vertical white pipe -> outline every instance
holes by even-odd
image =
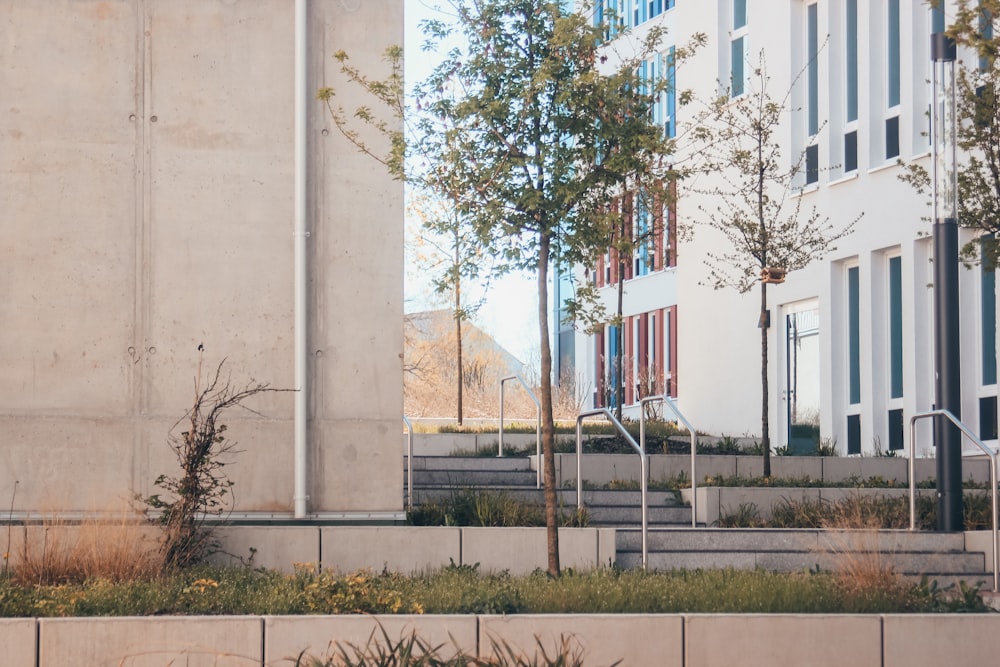
[[[307,365],[307,266],[306,243],[308,235],[307,221],[307,130],[309,93],[307,87],[307,0],[295,0],[294,143],[294,274],[294,381],[295,387],[294,432],[294,515],[298,520],[307,516],[307,424],[308,388]]]

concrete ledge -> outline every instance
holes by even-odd
[[[154,618],[67,618],[38,620],[38,667],[55,667],[67,665],[149,667],[177,664],[193,667],[256,667],[262,665],[263,626],[261,617],[194,617],[171,616]]]
[[[509,571],[513,574],[527,574],[539,569],[547,569],[547,534],[545,528],[483,528],[467,527],[462,529],[462,547],[461,562],[466,565],[479,565],[479,569],[484,572]],[[615,559],[615,530],[606,528],[559,528],[560,563],[562,567],[570,567],[581,570],[588,570],[610,565]]]
[[[622,666],[653,665],[660,667],[683,667],[683,634],[684,618],[679,615],[521,615],[480,617],[479,631],[480,657],[491,657],[494,645],[508,644],[519,649],[524,655],[531,656],[539,646],[550,655],[557,654],[563,638],[569,640],[572,647],[582,652],[585,665],[610,665],[620,660]]]
[[[19,667],[61,667],[68,665],[155,667],[172,664],[200,667],[274,667],[291,663],[301,652],[319,658],[331,655],[335,641],[362,647],[371,641],[381,643],[382,629],[393,642],[412,633],[447,656],[458,650],[488,658],[495,643],[504,644],[530,658],[540,646],[551,655],[564,637],[584,658],[584,664],[661,665],[665,667],[713,667],[717,665],[766,665],[776,667],[839,667],[846,664],[885,667],[946,664],[996,664],[995,636],[1000,632],[1000,615],[945,615],[671,614],[555,614],[495,616],[454,615],[442,616],[402,616],[190,617],[33,619],[0,620],[0,639],[5,650],[3,665]],[[36,627],[39,637],[37,657],[34,643]]]
[[[24,618],[26,619],[0,619],[0,645],[3,649],[3,664],[13,667],[35,667],[37,663],[35,659],[37,623],[34,619]]]
[[[721,665],[767,665],[771,667],[841,667],[845,665],[881,665],[882,661],[881,619],[875,616],[808,615],[693,615],[685,617],[685,664],[691,667],[705,667]],[[935,663],[916,661],[907,665]],[[957,654],[952,654],[952,662]]]
[[[368,568],[378,571],[385,569],[406,573],[435,570],[452,562],[458,564],[462,563],[461,528],[453,527],[346,527],[323,527],[321,533],[323,567],[345,572]]]
[[[217,529],[217,536],[224,551],[214,555],[210,560],[214,563],[228,565],[249,564],[255,567],[262,567],[291,573],[295,564],[318,563],[320,559],[320,539],[321,529],[317,526],[252,526],[242,527],[226,526]]]
[[[337,643],[351,655],[351,647],[362,648],[371,643],[384,644],[383,633],[394,643],[415,633],[417,637],[431,647],[439,647],[440,657],[450,657],[459,652],[475,655],[477,650],[478,624],[477,617],[468,615],[410,615],[388,616],[344,615],[307,617],[297,616],[265,617],[264,624],[265,666],[292,665],[303,650],[307,656],[322,659],[337,654]]]

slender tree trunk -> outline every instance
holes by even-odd
[[[546,233],[540,231],[537,274],[540,357],[541,366],[540,371],[542,418],[542,441],[544,465],[544,489],[547,539],[548,571],[551,576],[558,577],[560,573],[555,466],[554,455],[554,422],[552,408],[552,385],[551,378],[552,362],[549,338],[547,277],[551,240]]]
[[[761,442],[763,453],[763,474],[766,478],[771,476],[771,471],[769,425],[769,393],[768,370],[768,323],[766,289],[767,284],[762,281],[760,286],[761,298],[760,322],[761,341],[761,377],[762,399],[761,415],[762,423],[762,438]]]
[[[463,423],[463,400],[464,376],[462,334],[462,324],[463,314],[461,306],[461,284],[458,270],[460,259],[458,236],[456,231],[455,254],[454,260],[456,269],[455,284],[455,309],[454,314],[456,325],[456,346],[457,368],[457,423],[460,427]]]

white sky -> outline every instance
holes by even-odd
[[[523,362],[536,365],[538,356],[537,290],[533,275],[510,275],[493,282],[484,305],[473,319],[474,323],[490,334],[505,348]],[[441,4],[438,0],[405,0],[405,77],[411,82],[423,80],[438,62],[438,56],[420,50],[424,39],[419,27],[420,20],[436,17],[433,8]],[[415,266],[407,264],[404,288],[407,312],[451,306],[432,293],[429,277]],[[417,228],[418,224],[408,219],[407,230]]]

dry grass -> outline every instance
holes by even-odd
[[[92,578],[100,578],[118,582],[147,580],[158,575],[163,570],[163,561],[160,545],[160,531],[146,522],[142,515],[130,510],[103,514],[105,518],[70,521],[56,515],[46,517],[41,523],[21,526],[13,530],[20,533],[18,545],[12,549],[10,575],[14,581],[23,585],[50,585],[82,582]]]
[[[872,505],[877,503],[877,499],[857,494],[831,506],[829,515],[823,519],[823,528],[829,530],[820,537],[826,542],[818,548],[831,556],[836,585],[846,599],[853,600],[858,612],[891,601],[905,608],[912,591],[894,565],[894,556],[897,545],[890,535],[881,532],[886,520]]]

